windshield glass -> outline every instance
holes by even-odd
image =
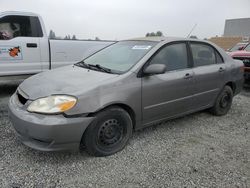
[[[232,52],[237,51],[242,48],[244,48],[246,44],[242,43],[239,43],[237,44],[229,50]]]
[[[249,43],[247,47],[245,47],[246,52],[247,51],[250,51],[250,45]]]
[[[114,71],[122,73],[127,71],[128,70],[134,65],[151,49],[157,44],[156,42],[146,41],[122,41],[114,44],[104,49],[89,57],[84,60],[84,63],[92,65],[99,65],[106,68],[110,69]]]

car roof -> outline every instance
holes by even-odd
[[[145,41],[158,42],[162,42],[166,41],[164,42],[180,41],[193,41],[204,42],[208,42],[209,44],[209,41],[206,41],[198,39],[189,38],[173,37],[141,37],[137,38],[134,38],[126,40],[123,41]]]
[[[40,15],[30,12],[16,11],[3,11],[5,12],[0,12],[0,15],[3,16],[9,16],[13,15],[22,16],[38,16]]]
[[[189,41],[190,42],[199,42],[207,44],[212,46],[217,49],[220,53],[223,53],[224,51],[223,49],[214,43],[208,40],[204,40],[191,38],[173,37],[141,37],[139,38],[135,38],[127,40],[122,40],[125,41],[144,41],[155,42],[160,44],[164,44],[163,45],[168,43],[175,42]]]
[[[127,40],[136,41],[145,41],[160,42],[166,40],[166,37],[138,37],[140,38],[135,38],[129,39]]]
[[[239,44],[244,45],[249,43],[247,42],[240,42],[236,44]]]

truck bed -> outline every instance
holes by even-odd
[[[51,52],[50,51],[51,57],[51,67],[43,67],[46,69],[51,69],[66,65],[69,65],[77,62],[82,60],[92,54],[115,42],[113,41],[101,41],[81,40],[50,40],[49,39]]]

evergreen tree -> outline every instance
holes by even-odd
[[[163,33],[161,31],[157,31],[155,35],[156,36],[163,36]]]
[[[64,40],[70,40],[71,39],[70,35],[66,35],[64,38]]]
[[[54,31],[52,30],[50,30],[49,35],[49,39],[56,39],[56,36]]]
[[[188,38],[197,39],[198,39],[198,37],[194,35],[192,35]]]
[[[155,32],[157,33],[152,32],[150,33],[146,33],[145,37],[146,36],[147,37],[160,36],[164,36],[162,32],[160,31]]]

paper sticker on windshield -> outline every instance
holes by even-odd
[[[153,46],[141,45],[137,45],[135,46],[131,49],[138,50],[147,50],[151,48]]]
[[[16,46],[12,47],[13,46],[9,46],[1,47],[0,45],[0,60],[22,60],[22,55],[20,46]]]

